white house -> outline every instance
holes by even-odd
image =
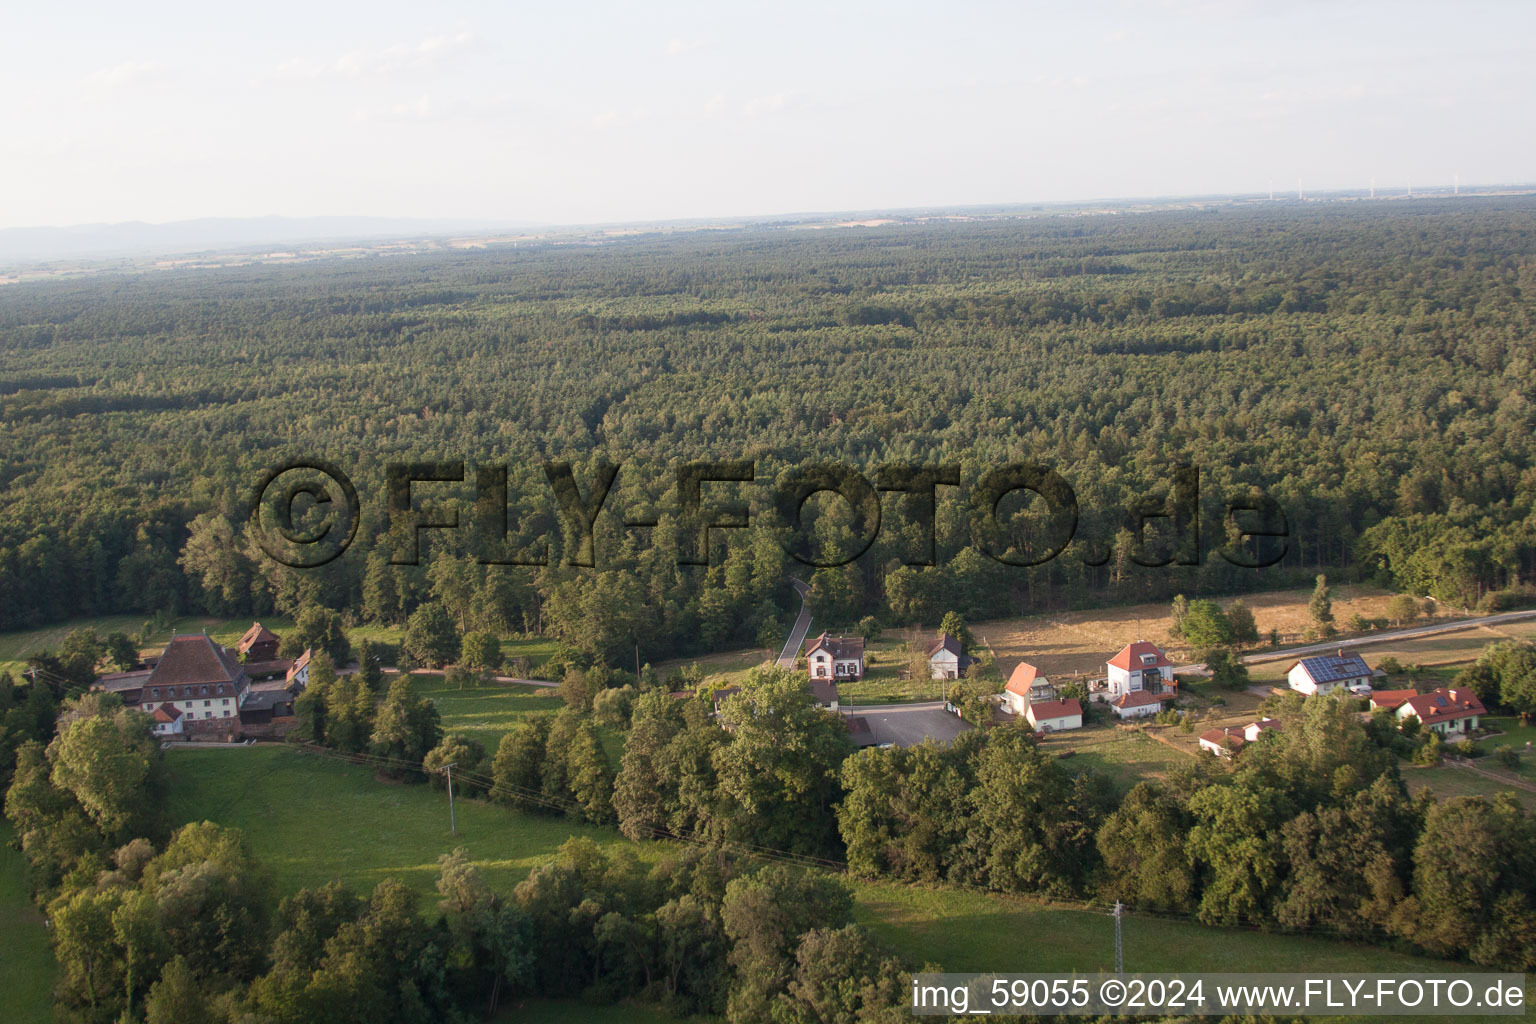
[[[1264,732],[1280,730],[1280,721],[1266,717],[1258,720],[1244,727],[1243,736],[1247,742],[1256,742]]]
[[[1219,757],[1229,758],[1247,742],[1243,730],[1228,728],[1215,728],[1202,733],[1199,738],[1199,746]]]
[[[312,656],[312,650],[307,647],[294,662],[286,674],[285,682],[296,692],[307,687]]]
[[[1373,672],[1359,655],[1341,650],[1337,654],[1305,658],[1292,665],[1287,674],[1289,688],[1310,696],[1347,691],[1370,693]]]
[[[1027,709],[1027,717],[1033,727],[1040,732],[1062,731],[1082,728],[1083,722],[1082,708],[1078,700],[1073,697],[1058,701],[1031,702]]]
[[[184,719],[181,711],[173,704],[165,704],[155,708],[152,717],[154,734],[158,736],[178,736],[184,733]]]
[[[1139,641],[1128,645],[1106,663],[1108,685],[1106,697],[1119,718],[1133,718],[1154,715],[1160,711],[1163,704],[1177,698],[1177,683],[1173,677],[1173,664],[1161,649],[1151,642]]]
[[[1405,701],[1395,712],[1400,723],[1410,717],[1416,718],[1427,728],[1442,735],[1460,734],[1477,729],[1480,716],[1486,715],[1486,710],[1480,700],[1468,690],[1439,688],[1430,693],[1417,695]]]
[[[961,678],[974,659],[965,654],[960,640],[944,632],[938,639],[927,645],[926,650],[931,678],[935,680],[949,679],[953,680]]]
[[[811,643],[806,654],[809,676],[813,680],[858,680],[863,678],[865,663],[865,640],[861,637],[832,637],[824,633]]]
[[[839,709],[839,699],[836,683],[830,680],[812,679],[809,684],[814,698],[821,707],[834,711]]]
[[[1047,678],[1040,674],[1036,667],[1028,663],[1020,662],[1013,670],[1005,687],[1003,696],[1004,706],[1013,714],[1026,715],[1031,701],[1049,701],[1054,699],[1055,693]]]

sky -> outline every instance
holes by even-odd
[[[1484,184],[1536,181],[1536,3],[1292,2],[874,3],[642,3],[289,2],[237,5],[145,1],[141,3],[12,4],[0,19],[0,227],[212,217],[353,215],[587,223],[1199,194],[1346,188]]]

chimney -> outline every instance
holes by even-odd
[[[1342,647],[1338,649],[1337,654],[1338,658],[1342,660],[1345,656],[1345,651]]]

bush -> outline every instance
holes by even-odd
[[[615,730],[624,730],[630,726],[632,712],[637,691],[633,685],[627,684],[621,687],[605,689],[597,693],[593,700],[593,716],[597,724]]]
[[[1430,767],[1439,765],[1442,761],[1443,745],[1438,734],[1431,732],[1424,743],[1420,745],[1414,753],[1413,760],[1416,765]]]
[[[1394,656],[1386,656],[1378,663],[1378,667],[1384,672],[1393,676],[1402,674],[1404,670],[1400,662]]]
[[[1481,753],[1476,744],[1470,739],[1464,738],[1455,743],[1454,748],[1458,755],[1470,759],[1481,755]]]
[[[1521,765],[1521,757],[1519,751],[1510,747],[1499,747],[1495,753],[1494,757],[1499,766],[1511,771],[1518,771]]]

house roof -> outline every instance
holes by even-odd
[[[810,691],[818,704],[827,704],[837,702],[838,694],[835,683],[829,680],[812,679],[810,683]]]
[[[244,654],[253,646],[258,643],[265,643],[276,644],[280,642],[278,637],[258,622],[254,622],[251,626],[242,636],[237,645],[236,649],[240,654]]]
[[[212,683],[232,683],[237,693],[247,685],[248,679],[241,665],[228,650],[216,644],[205,634],[186,634],[172,637],[144,685],[154,686]]]
[[[157,722],[164,724],[168,724],[176,721],[182,714],[181,710],[172,705],[160,705],[155,710],[153,714],[153,719]]]
[[[1028,714],[1032,721],[1049,720],[1082,715],[1082,708],[1080,702],[1075,698],[1067,698],[1063,700],[1034,702],[1029,705]]]
[[[297,659],[296,658],[286,673],[286,679],[291,680],[310,663],[312,656],[312,648],[306,648]]]
[[[1484,706],[1474,694],[1467,690],[1440,688],[1428,694],[1417,695],[1404,702],[1425,725],[1429,725],[1486,714]]]
[[[1199,737],[1202,742],[1214,744],[1220,746],[1227,746],[1234,749],[1242,746],[1246,741],[1241,731],[1225,728],[1206,730]]]
[[[1279,720],[1265,717],[1255,721],[1247,728],[1253,728],[1263,732],[1273,730],[1278,730],[1282,727]]]
[[[1165,700],[1171,700],[1177,696],[1175,692],[1155,693],[1144,690],[1128,692],[1111,702],[1112,706],[1124,709],[1161,703]]]
[[[105,691],[117,693],[139,689],[151,673],[147,668],[134,671],[111,673],[98,677],[95,685]]]
[[[1170,667],[1174,664],[1167,658],[1163,651],[1154,644],[1146,641],[1138,641],[1128,645],[1108,661],[1107,665],[1125,670],[1156,667]],[[1144,655],[1155,655],[1155,661],[1144,663],[1142,659]]]
[[[1370,699],[1374,707],[1390,711],[1394,711],[1411,698],[1417,696],[1417,691],[1413,689],[1378,690],[1371,694]]]
[[[862,716],[844,715],[843,719],[849,731],[850,737],[857,747],[865,747],[875,744],[875,739],[868,719]]]
[[[1304,658],[1291,667],[1300,665],[1311,680],[1319,684],[1372,677],[1372,670],[1358,654],[1350,653],[1346,654],[1342,651],[1336,655],[1327,655]]]
[[[1038,679],[1044,680],[1036,667],[1021,661],[1013,670],[1009,678],[1005,689],[1010,692],[1027,697],[1033,683]]]
[[[946,651],[953,654],[958,658],[963,657],[963,646],[957,638],[947,633],[943,633],[937,640],[932,641],[926,646],[925,651],[930,660],[941,651]]]
[[[819,649],[825,649],[833,659],[863,659],[865,651],[865,639],[861,637],[833,637],[823,633],[812,642],[811,646],[807,648],[807,657]]]

